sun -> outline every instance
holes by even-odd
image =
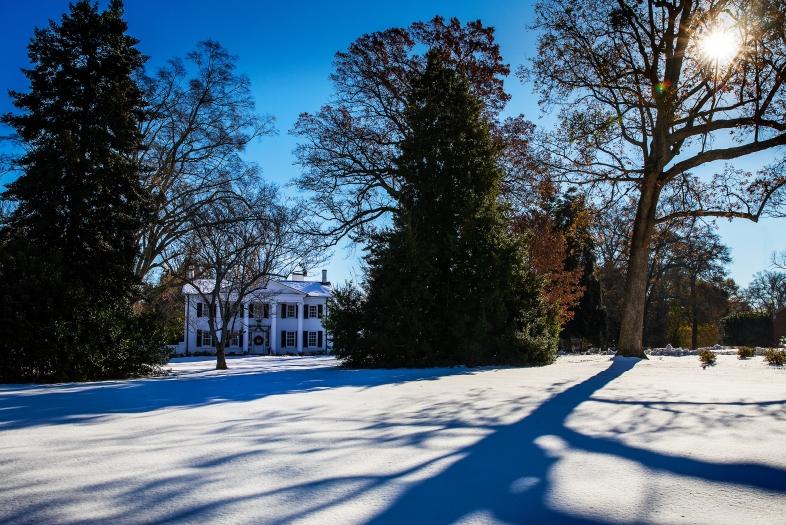
[[[720,66],[724,66],[730,63],[737,55],[740,49],[740,41],[738,33],[730,28],[719,25],[710,30],[707,34],[703,35],[700,41],[700,49],[706,60]]]

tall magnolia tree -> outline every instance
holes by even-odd
[[[778,0],[557,0],[538,3],[536,28],[541,32],[537,56],[521,75],[534,79],[544,108],[559,107],[560,126],[541,140],[551,167],[561,178],[597,191],[602,196],[636,195],[618,349],[621,355],[644,357],[642,339],[650,245],[655,226],[680,217],[720,217],[759,220],[762,216],[782,214],[784,202],[784,160],[776,160],[786,144],[786,4]],[[750,172],[723,163],[770,150],[769,159]]]

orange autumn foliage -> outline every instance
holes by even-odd
[[[566,264],[569,253],[569,241],[571,236],[582,229],[582,225],[590,219],[587,212],[578,213],[577,220],[564,231],[557,230],[544,204],[553,193],[552,186],[543,184],[539,189],[541,204],[527,213],[519,217],[515,223],[514,228],[518,233],[529,234],[529,251],[530,261],[535,271],[543,280],[541,291],[541,298],[554,309],[556,318],[561,325],[569,321],[574,317],[574,309],[581,299],[586,288],[580,284],[582,276],[582,268],[567,269]]]

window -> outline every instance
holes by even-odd
[[[295,304],[286,304],[286,317],[297,317],[297,305]]]
[[[208,314],[208,309],[210,312],[212,317],[215,318],[216,316],[216,307],[215,303],[209,310],[209,304],[200,302],[197,302],[196,307],[197,305],[197,317],[206,317]]]
[[[318,306],[316,305],[309,305],[307,306],[308,310],[308,314],[307,317],[310,318],[315,318],[319,317],[318,312]]]
[[[232,332],[230,339],[230,346],[235,347],[239,347],[240,345],[240,336],[239,332]]]
[[[196,343],[198,347],[208,347],[213,346],[212,337],[212,333],[208,330],[197,330],[197,343]]]
[[[317,345],[317,332],[308,332],[308,341],[307,346],[310,347],[316,347]]]
[[[286,342],[285,346],[288,347],[294,347],[297,345],[296,340],[296,332],[292,331],[288,331],[287,333],[286,331]]]

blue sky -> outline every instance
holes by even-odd
[[[478,19],[494,27],[504,57],[513,71],[535,52],[535,37],[527,28],[532,18],[531,2],[525,1],[401,1],[382,3],[355,1],[318,2],[314,1],[287,2],[224,0],[159,1],[147,0],[126,0],[126,12],[130,33],[140,40],[139,48],[151,57],[148,66],[153,67],[172,57],[185,55],[200,40],[211,38],[217,40],[239,57],[239,69],[250,77],[258,109],[275,117],[278,135],[263,138],[248,149],[247,156],[261,165],[266,177],[284,186],[298,174],[292,153],[297,139],[287,134],[300,112],[316,111],[332,94],[329,80],[334,52],[344,49],[361,34],[431,18],[436,14],[459,17],[463,21]],[[65,0],[38,0],[34,2],[0,0],[0,113],[12,110],[6,88],[27,89],[19,69],[27,64],[26,47],[34,27],[45,25],[49,18],[58,18],[69,6]],[[756,224],[740,221],[720,223],[721,235],[732,251],[731,276],[742,285],[746,285],[754,273],[768,267],[770,252],[786,249],[783,220],[769,220]],[[522,113],[537,123],[549,120],[548,115],[542,116],[531,89],[512,75],[505,84],[513,97],[505,113]],[[358,276],[357,253],[339,248],[327,266],[332,281],[340,281]]]

